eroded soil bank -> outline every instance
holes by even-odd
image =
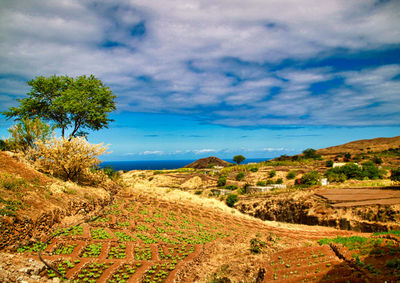
[[[374,195],[362,189],[358,189],[359,201],[354,195],[354,190],[341,189],[341,202],[335,202],[331,200],[335,198],[340,199],[335,195],[331,198],[326,198],[320,190],[290,192],[259,196],[250,196],[238,202],[235,207],[243,213],[259,218],[263,220],[268,220],[299,224],[314,225],[333,227],[340,229],[357,231],[362,232],[376,232],[400,229],[400,205],[398,200],[387,205],[387,199],[386,195],[394,192],[387,190],[380,190]],[[368,204],[362,206],[364,196],[368,196]],[[350,198],[345,198],[347,193]]]

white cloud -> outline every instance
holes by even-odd
[[[152,151],[145,151],[138,154],[140,155],[163,155],[164,153],[164,151],[156,150]]]
[[[109,84],[118,96],[120,111],[189,113],[209,122],[232,126],[289,125],[293,124],[324,125],[395,124],[398,110],[398,81],[391,80],[398,72],[398,65],[359,71],[345,72],[324,68],[302,70],[290,68],[277,71],[268,67],[286,60],[307,60],[342,49],[348,49],[353,52],[372,50],[400,43],[400,1],[392,1],[379,4],[372,0],[356,1],[339,0],[325,1],[312,0],[258,1],[223,0],[218,2],[178,0],[168,1],[118,1],[112,3],[74,0],[53,2],[44,0],[35,2],[26,1],[3,1],[0,5],[0,76],[19,76],[28,80],[39,75],[66,74],[73,76],[93,73]],[[308,89],[314,84],[338,77],[343,78],[348,87],[315,95]],[[20,80],[7,81],[0,90],[8,95],[4,100],[19,96],[25,88]],[[143,21],[147,32],[142,37],[132,34],[133,28]],[[374,121],[366,119],[366,108],[373,105]],[[272,96],[272,88],[280,87],[279,95]],[[116,44],[114,48],[104,48],[105,43]],[[384,117],[386,113],[394,115],[390,118]]]
[[[218,152],[217,150],[213,149],[201,149],[199,150],[193,150],[193,151],[196,155],[203,154],[214,153]]]

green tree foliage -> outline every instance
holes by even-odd
[[[311,148],[309,148],[303,151],[304,158],[309,159],[320,159],[321,157],[321,155],[319,154],[317,154],[316,150]]]
[[[52,132],[52,128],[47,124],[43,122],[38,118],[32,120],[28,118],[22,118],[20,122],[9,128],[8,131],[10,133],[10,137],[6,141],[9,149],[26,153],[28,152],[28,150],[35,147],[35,142],[40,140],[44,142],[51,137]]]
[[[2,151],[6,151],[11,149],[6,141],[2,139],[0,139],[0,150]]]
[[[109,125],[107,124],[112,120],[108,118],[108,114],[116,109],[114,98],[116,97],[109,88],[93,75],[74,78],[66,76],[58,76],[54,75],[50,77],[39,76],[27,83],[31,88],[27,98],[19,99],[20,107],[12,107],[3,114],[9,118],[15,117],[18,121],[25,118],[40,118],[46,121],[54,123],[56,127],[61,129],[63,138],[67,129],[71,128],[70,138],[87,134],[84,130],[98,130]]]
[[[312,171],[307,173],[306,173],[301,177],[300,181],[302,185],[311,186],[316,185],[320,183],[320,176],[318,172],[316,171]]]
[[[233,161],[238,164],[239,164],[245,160],[246,158],[242,155],[237,155],[233,157]]]
[[[327,160],[326,163],[326,167],[333,167],[333,163],[335,163],[331,160]]]
[[[381,165],[383,162],[382,158],[378,157],[379,156],[375,156],[372,158],[372,162],[373,162],[378,165]]]
[[[235,194],[230,194],[227,196],[226,203],[229,207],[233,207],[234,205],[238,200],[238,196]]]
[[[391,169],[391,177],[390,177],[392,181],[399,182],[400,182],[400,168],[395,168]]]
[[[345,162],[349,162],[351,159],[351,154],[349,153],[345,153],[344,156],[343,161]]]
[[[241,181],[244,177],[245,176],[244,172],[240,172],[236,175],[235,179],[238,181]]]
[[[361,180],[365,178],[372,179],[378,179],[384,177],[385,171],[380,169],[371,161],[367,161],[362,164],[362,166],[359,166],[353,163],[350,163],[340,167],[331,168],[326,171],[325,175],[330,182],[343,182],[347,179],[356,179]]]

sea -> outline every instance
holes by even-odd
[[[148,160],[144,161],[105,161],[100,164],[100,168],[108,167],[112,167],[116,171],[124,170],[128,171],[135,170],[155,170],[172,169],[176,169],[181,168],[195,161],[196,160]],[[256,163],[268,160],[270,158],[250,158],[245,160],[242,164]],[[232,160],[224,159],[226,161],[232,163]]]

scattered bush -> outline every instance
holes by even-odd
[[[390,179],[393,181],[398,182],[400,182],[400,168],[395,168],[391,169],[391,175]]]
[[[197,190],[193,193],[196,195],[201,195],[202,193],[202,191],[201,190]]]
[[[275,183],[278,184],[283,184],[283,179],[282,178],[278,178]]]
[[[238,196],[235,194],[229,194],[226,199],[226,203],[229,207],[233,207],[234,205],[238,200]]]
[[[243,187],[238,190],[238,194],[246,194],[247,192],[247,188],[251,185],[246,183]]]
[[[317,154],[316,150],[311,148],[309,148],[303,151],[304,158],[309,159],[320,159],[321,157],[321,155],[319,154]]]
[[[266,182],[264,181],[258,181],[256,185],[259,186],[266,186]]]
[[[271,170],[268,174],[269,178],[274,178],[272,177],[276,176],[276,170]]]
[[[326,163],[326,167],[329,167],[327,168],[332,167],[333,167],[333,163],[335,163],[331,160],[327,160]]]
[[[250,171],[253,172],[258,172],[258,167],[254,167],[250,168]]]
[[[229,190],[233,190],[232,191],[237,189],[238,187],[234,185],[229,185],[225,187],[225,189]]]
[[[268,179],[270,180],[267,180],[266,184],[269,185],[274,184],[274,181],[272,179]]]
[[[62,179],[80,182],[101,182],[104,176],[100,171],[93,172],[93,170],[101,161],[97,158],[108,149],[101,144],[93,145],[89,143],[83,138],[77,137],[70,140],[63,138],[54,138],[46,142],[40,141],[36,142],[37,148],[34,152],[36,161],[35,164],[41,171]]]
[[[385,174],[385,170],[380,170],[372,161],[368,161],[363,163],[361,167],[353,163],[350,163],[343,166],[339,167],[332,168],[326,171],[325,175],[328,179],[328,181],[333,182],[343,182],[347,179],[356,179],[361,180],[366,178],[371,179],[376,179],[383,178]]]
[[[296,176],[296,172],[294,171],[289,171],[286,177],[288,180],[294,179]]]
[[[120,175],[120,174],[117,170],[116,172],[112,166],[105,166],[102,170],[104,174],[110,178],[111,180],[115,180],[119,179]]]
[[[372,158],[372,162],[373,162],[378,165],[381,165],[383,162],[382,158],[375,156]]]
[[[240,172],[236,175],[235,179],[238,181],[241,181],[244,177],[245,176],[244,172]]]
[[[227,177],[225,175],[221,175],[218,180],[217,183],[218,186],[221,187],[226,185]]]
[[[344,162],[349,162],[351,159],[351,154],[349,153],[345,153],[343,159]]]
[[[302,185],[309,186],[311,186],[316,185],[320,183],[320,176],[318,172],[316,171],[312,171],[303,175],[300,180]]]
[[[51,127],[47,124],[43,122],[38,118],[32,120],[27,118],[22,120],[18,123],[8,129],[8,131],[10,134],[10,138],[6,140],[6,144],[9,149],[19,152],[27,153],[30,149],[35,147],[35,141],[44,141],[50,138],[52,131]]]
[[[3,151],[7,151],[11,150],[11,148],[5,140],[1,139],[0,140],[0,150]]]

